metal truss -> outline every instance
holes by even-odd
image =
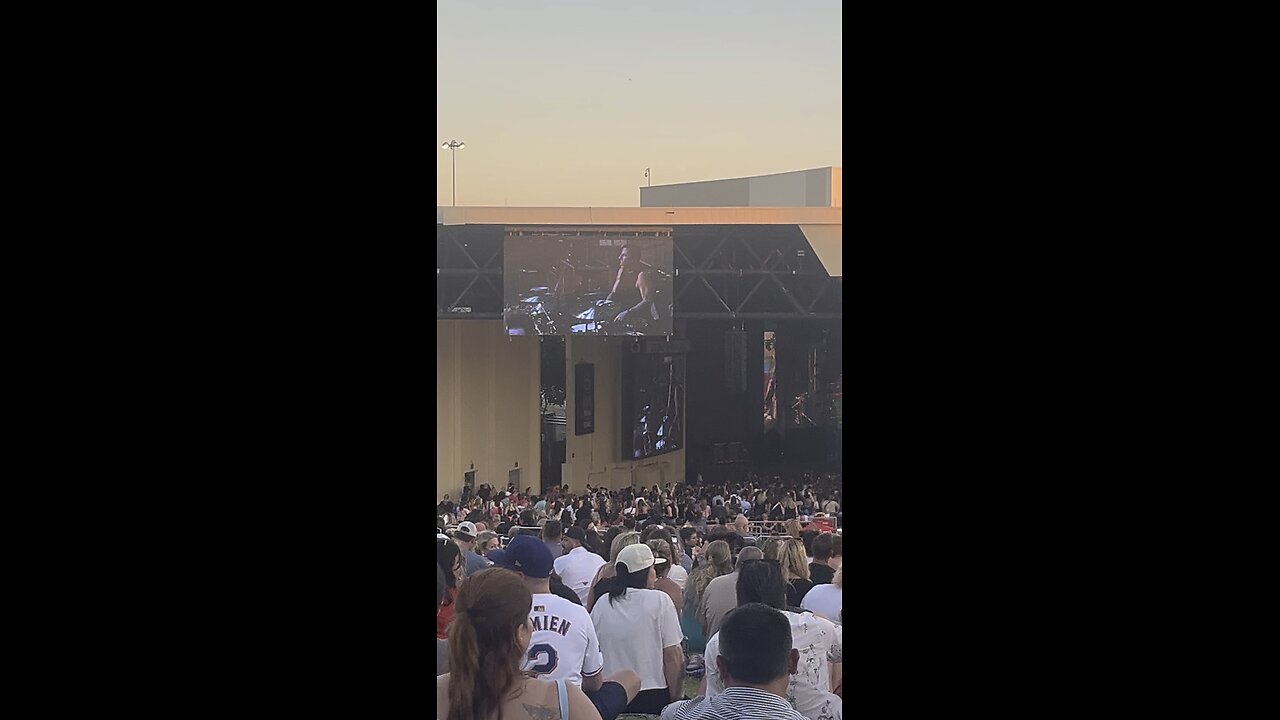
[[[503,300],[502,289],[502,253],[504,233],[502,227],[474,226],[437,226],[437,318],[451,318],[492,319],[502,317]]]
[[[840,319],[842,311],[841,278],[830,278],[798,226],[718,226],[678,228],[675,234],[675,317],[686,319],[783,320],[791,319],[820,320]]]
[[[842,280],[828,275],[798,226],[676,226],[673,230],[675,314],[677,319],[781,320],[833,320],[842,317]],[[502,317],[502,253],[505,229],[494,226],[437,226],[437,318],[493,319]]]

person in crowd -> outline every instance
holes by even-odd
[[[703,654],[706,637],[698,617],[701,597],[711,581],[718,577],[731,573],[733,569],[732,560],[727,542],[720,541],[712,544],[702,556],[702,561],[691,573],[685,585],[680,616],[681,627],[686,639],[686,649],[690,656],[686,664],[686,671],[696,674],[703,670]]]
[[[448,672],[447,657],[447,640],[442,640],[437,637],[437,677]],[[440,611],[447,587],[446,579],[444,573],[437,563],[437,587],[436,602],[437,614]]]
[[[702,538],[695,526],[687,525],[678,530],[682,555],[680,562],[687,572],[691,572],[696,561],[702,544]]]
[[[813,540],[821,533],[817,530],[813,529],[806,529],[801,531],[800,538],[804,544],[808,563],[813,563]]]
[[[842,536],[831,533],[823,533],[813,540],[813,559],[809,566],[810,572],[810,578],[815,585],[830,583],[842,563]]]
[[[476,538],[476,553],[487,560],[488,552],[502,547],[500,541],[496,532],[489,530],[478,531]]]
[[[842,596],[843,592],[842,579],[842,566],[835,571],[832,583],[815,585],[803,598],[801,607],[838,625],[842,625]]]
[[[479,532],[474,522],[466,521],[460,523],[455,530],[453,538],[462,552],[465,571],[465,575],[469,577],[473,573],[486,567],[487,563],[476,551],[476,540]]]
[[[717,496],[713,501],[713,505],[711,511],[711,521],[722,525],[728,522],[728,512],[723,502],[723,498]]]
[[[838,631],[832,623],[809,612],[797,609],[783,613],[790,627],[791,647],[797,651],[798,660],[789,679],[785,694],[794,704],[794,709],[808,720],[842,720],[842,699],[831,693],[832,681],[829,663],[842,663],[842,643]],[[745,562],[739,570],[738,596],[743,606],[759,603],[778,610],[784,610],[785,586],[780,568],[772,561]],[[718,658],[722,639],[717,635],[708,640],[706,652],[707,670],[700,693],[711,698],[724,692],[728,686],[721,672]]]
[[[533,537],[525,536],[513,539],[496,564],[521,575],[526,587],[532,594],[532,612],[533,632],[524,669],[526,673],[548,680],[566,680],[582,688],[604,720],[614,720],[639,693],[640,677],[630,670],[620,670],[607,679],[602,673],[604,662],[595,628],[586,610],[580,605],[550,593],[549,580],[554,560],[545,543]]]
[[[584,530],[577,527],[571,527],[563,533],[562,540],[563,555],[555,560],[554,569],[568,588],[577,594],[580,600],[585,603],[589,594],[591,581],[599,569],[606,561],[586,547],[587,537]]]
[[[631,713],[659,713],[668,703],[683,697],[683,673],[685,666],[681,642],[683,638],[675,609],[668,595],[653,588],[656,577],[654,565],[664,562],[656,558],[646,544],[624,546],[619,555],[614,577],[602,580],[599,585],[600,599],[591,611],[591,618],[596,628],[605,662],[605,673],[611,673],[626,668],[634,670],[641,678],[640,692],[625,710]]]
[[[748,536],[749,522],[745,514],[738,514],[732,523],[735,530],[740,536]]]
[[[559,520],[549,520],[542,526],[542,538],[554,558],[558,558],[565,553],[562,544],[562,534],[563,528]]]
[[[591,588],[585,603],[585,607],[590,613],[599,597],[598,585],[600,581],[614,576],[618,557],[623,548],[631,545],[640,544],[640,533],[632,531],[621,533],[615,537],[611,544],[609,560],[598,569],[596,576],[592,579]]]
[[[790,518],[785,523],[786,534],[791,538],[800,539],[802,530],[802,526],[799,520],[795,518]]]
[[[684,566],[683,561],[688,559],[687,556],[682,555],[681,548],[677,534],[673,534],[668,538],[662,538],[668,540],[671,550],[674,555],[670,568],[666,576],[683,592],[686,586],[688,577],[688,569]]]
[[[781,547],[787,538],[775,536],[769,538],[765,543],[762,549],[764,559],[768,559],[776,561],[780,561]]]
[[[437,624],[436,633],[437,639],[442,640],[447,638],[448,626],[454,615],[454,602],[460,585],[465,577],[465,567],[459,546],[454,542],[446,538],[442,540],[437,540],[437,564],[445,578],[445,589],[440,609],[437,613]]]
[[[449,673],[438,677],[436,717],[445,720],[540,720],[557,717],[578,720],[601,720],[600,713],[579,686],[564,680],[547,680],[526,676],[521,670],[528,656],[534,628],[531,618],[532,595],[518,575],[506,569],[492,567],[478,572],[467,579],[458,593],[456,615],[449,634]]]
[[[809,566],[805,562],[805,557],[803,542],[798,539],[793,538],[785,541],[780,550],[779,561],[787,587],[786,592],[788,606],[795,607],[801,607],[803,596],[814,586],[809,576]]]
[[[672,599],[673,607],[678,613],[683,606],[682,589],[667,576],[674,565],[673,552],[669,541],[661,537],[654,537],[646,542],[657,561],[654,567],[655,573],[654,589],[664,592]]]
[[[727,615],[717,638],[714,672],[719,688],[718,692],[701,694],[696,699],[669,704],[661,715],[661,720],[809,720],[793,708],[788,700],[790,681],[798,670],[799,654],[794,645],[791,625],[783,613],[765,604],[751,602],[733,610]]]
[[[835,501],[834,496],[828,496],[827,500],[822,505],[823,512],[830,516],[835,516],[839,511],[839,504]]]
[[[624,527],[618,523],[609,527],[603,538],[603,545],[607,548],[611,548],[613,540],[620,534],[625,531]]]
[[[738,605],[736,590],[737,575],[736,568],[734,572],[712,579],[707,585],[699,601],[697,617],[703,631],[703,637],[709,638],[717,632],[727,612]],[[738,564],[754,559],[760,559],[764,556],[758,548],[748,546],[742,549],[737,556]]]

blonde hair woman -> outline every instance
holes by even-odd
[[[784,541],[780,549],[779,562],[783,573],[783,577],[787,584],[787,603],[788,607],[800,608],[804,597],[813,586],[810,577],[804,545],[802,540],[792,538]]]
[[[612,542],[610,548],[610,558],[609,562],[601,566],[595,577],[593,578],[585,606],[586,610],[590,613],[598,599],[596,587],[600,581],[615,576],[617,559],[622,549],[630,545],[641,544],[640,533],[635,531],[629,531],[617,535]]]

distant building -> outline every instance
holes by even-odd
[[[825,167],[814,169],[758,176],[662,185],[640,188],[640,207],[842,207],[842,167]]]

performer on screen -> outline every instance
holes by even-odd
[[[615,318],[619,322],[627,322],[628,318],[658,320],[660,316],[657,308],[653,301],[655,279],[655,271],[641,260],[638,252],[629,246],[624,246],[619,256],[619,267],[611,290],[606,299],[614,302],[625,309]]]

